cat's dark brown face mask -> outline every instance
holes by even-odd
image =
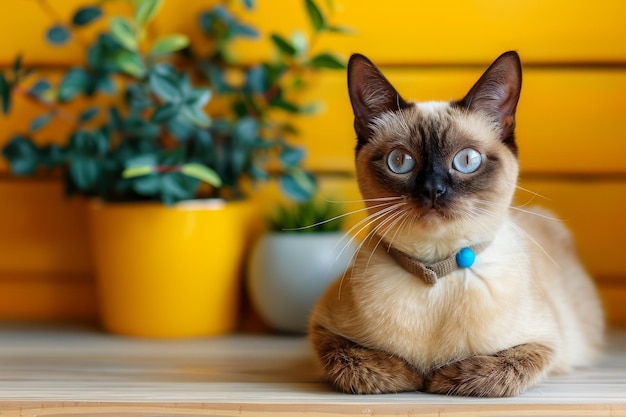
[[[453,227],[463,236],[493,228],[502,221],[503,212],[510,204],[518,175],[517,148],[514,138],[515,112],[521,88],[521,65],[516,53],[509,51],[496,60],[462,100],[451,102],[406,102],[370,60],[361,55],[352,55],[348,69],[348,85],[355,118],[354,125],[358,140],[356,150],[356,163],[359,185],[371,215],[381,215],[372,222],[382,235],[422,232],[426,229],[437,227],[440,232]],[[471,232],[472,227],[481,230]]]

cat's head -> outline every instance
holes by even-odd
[[[490,239],[505,218],[516,187],[518,172],[517,149],[514,138],[515,114],[521,87],[521,64],[516,52],[507,52],[499,57],[485,72],[462,100],[449,102],[406,102],[374,64],[363,55],[352,55],[348,67],[348,87],[355,118],[354,124],[358,140],[356,151],[356,167],[359,186],[373,220],[373,227],[388,242],[412,252],[412,245],[440,245],[436,252],[458,249],[453,247]]]

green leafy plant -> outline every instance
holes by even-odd
[[[309,199],[316,190],[314,177],[300,167],[305,155],[305,149],[293,145],[289,139],[298,133],[296,128],[283,117],[274,117],[277,111],[295,116],[309,114],[315,111],[315,105],[310,103],[299,103],[292,98],[299,92],[307,88],[309,75],[321,70],[334,70],[346,68],[343,59],[329,52],[312,54],[312,47],[325,32],[348,32],[344,28],[330,25],[327,17],[313,0],[305,0],[304,4],[311,24],[311,34],[296,30],[289,39],[273,32],[269,36],[274,49],[273,57],[251,65],[239,61],[230,54],[232,44],[237,38],[257,36],[256,29],[240,22],[222,3],[200,15],[201,28],[213,48],[206,56],[190,56],[217,96],[228,101],[231,111],[225,116],[216,116],[210,129],[213,140],[213,164],[226,186],[236,190],[241,175],[245,173],[255,180],[268,179],[272,165],[279,168],[279,181],[282,188],[295,200],[302,201]],[[278,155],[278,160],[273,165],[267,161],[271,155]],[[229,81],[233,74],[238,82]]]
[[[314,175],[301,168],[306,151],[289,143],[297,132],[292,125],[272,115],[278,110],[296,115],[311,113],[311,106],[300,104],[290,98],[293,92],[305,87],[307,74],[321,70],[344,68],[343,60],[327,52],[311,56],[309,44],[323,33],[343,30],[328,24],[328,18],[312,0],[303,1],[313,29],[310,36],[298,31],[289,40],[277,34],[269,35],[276,51],[271,58],[254,65],[232,59],[229,53],[233,40],[244,37],[258,37],[257,29],[241,21],[222,2],[202,13],[199,22],[212,48],[208,56],[197,56],[186,35],[175,33],[151,40],[147,28],[159,11],[163,0],[127,0],[133,10],[129,16],[109,16],[107,29],[85,47],[85,64],[69,68],[56,83],[23,66],[21,57],[17,57],[13,66],[0,74],[0,95],[3,113],[9,113],[17,93],[44,110],[30,122],[30,131],[15,133],[1,151],[15,175],[30,175],[46,168],[62,168],[68,193],[99,197],[109,201],[130,201],[158,199],[168,204],[197,197],[242,198],[245,181],[266,180],[276,174],[287,196],[297,200],[307,200],[316,190]],[[107,17],[99,2],[76,9],[69,23],[57,22],[46,32],[47,42],[60,46],[77,39],[80,29]],[[57,117],[72,125],[70,135],[52,144],[41,144],[32,137],[47,127]],[[216,96],[228,104],[215,115],[207,115],[207,104]],[[71,113],[66,104],[86,97],[93,105]],[[234,72],[240,73],[244,81],[236,85],[227,77]],[[242,0],[246,8],[253,8],[251,0]],[[48,10],[51,6],[42,0]]]
[[[341,230],[343,226],[343,214],[341,206],[333,201],[311,199],[304,202],[285,204],[277,206],[273,214],[268,219],[268,229],[277,232],[304,233],[332,232]]]

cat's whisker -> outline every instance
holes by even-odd
[[[512,206],[508,206],[509,209],[522,212],[531,215],[535,216],[549,220],[560,222],[564,221],[558,218],[539,213],[529,210],[522,209],[520,206],[514,206],[510,205]],[[482,204],[486,205],[490,205],[493,207],[502,208],[507,206],[501,204],[495,203],[491,201],[479,199],[475,199]]]
[[[397,203],[393,205],[389,206],[390,203],[384,203],[386,204],[381,204],[370,207],[371,208],[378,208],[388,206],[388,207],[381,210],[373,214],[367,216],[363,219],[359,221],[349,229],[346,233],[346,235],[351,235],[355,236],[350,240],[352,240],[362,232],[365,228],[361,228],[357,233],[353,233],[355,229],[366,223],[375,218],[379,214],[385,214],[388,210],[392,210],[394,206],[404,203]],[[338,244],[342,242],[341,240]]]
[[[286,231],[297,231],[304,230],[316,227],[336,220],[368,210],[368,207],[362,208],[345,213],[333,217],[313,224],[299,227],[295,228],[286,228],[282,230]],[[373,206],[369,208],[375,208],[382,207],[392,203],[384,203]]]
[[[554,217],[535,212],[528,210],[523,209],[519,207],[513,206],[511,206],[510,209],[522,212],[528,214],[532,215],[552,221],[563,222],[564,220]]]
[[[410,208],[405,211],[405,214],[401,224],[396,228],[396,231],[390,240],[390,244],[392,247],[395,240],[395,239],[400,231],[404,228],[407,223],[409,219],[415,218],[415,212],[411,217],[410,213],[411,214]]]
[[[379,212],[380,215],[372,219],[372,221],[365,226],[368,227],[376,221],[383,217],[390,216],[391,219],[397,214],[393,211],[400,209],[405,203],[401,203],[390,207],[390,210],[386,210],[383,212]],[[361,248],[367,240],[371,239],[384,224],[390,220],[386,219],[380,223],[373,228],[370,229],[362,241],[359,247],[359,251]],[[361,228],[360,232],[363,230]]]
[[[536,197],[535,196],[531,196],[531,198],[529,200],[522,204],[515,207],[525,207],[531,205],[534,201]]]
[[[350,200],[333,200],[325,199],[326,202],[331,203],[336,203],[340,204],[349,203],[362,203],[371,202],[388,201],[392,201],[405,199],[405,197],[403,196],[393,196],[389,197],[384,197],[368,199]]]
[[[531,243],[533,243],[536,247],[540,249],[543,254],[556,266],[560,269],[560,266],[549,254],[543,247],[532,235],[516,224],[507,217],[498,215],[490,211],[479,207],[474,208],[478,210],[487,215],[491,215],[495,218],[505,222],[516,230],[520,233],[527,237]]]
[[[371,252],[367,262],[365,270],[367,271],[372,258],[378,247],[382,242],[386,233],[390,230],[397,225],[398,222],[402,220],[405,215],[410,212],[410,207],[403,210],[399,210],[392,214],[386,219],[374,228],[371,235],[378,235],[378,241],[375,245]]]
[[[533,203],[536,198],[542,198],[546,200],[550,200],[550,199],[540,194],[533,191],[520,186],[516,184],[515,183],[515,188],[531,195],[531,197],[525,202],[518,207],[524,207],[529,205]]]
[[[528,193],[536,197],[542,198],[546,200],[551,201],[551,199],[543,195],[526,188],[516,185],[516,188],[520,190]]]
[[[400,202],[388,207],[384,208],[379,211],[372,214],[361,220],[346,233],[347,236],[354,231],[357,227],[361,226],[359,230],[351,235],[351,239],[346,243],[338,256],[340,256],[355,239],[359,235],[372,224],[380,218],[385,216],[390,212],[406,204],[405,202]],[[353,264],[356,257],[362,248],[366,240],[371,235],[369,231],[365,238],[360,242],[350,260],[350,264]],[[338,298],[340,298],[343,285],[348,269],[346,269],[342,275],[339,286]]]

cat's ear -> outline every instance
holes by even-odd
[[[522,78],[520,58],[515,51],[509,51],[497,58],[471,89],[464,99],[460,101],[461,106],[467,107],[471,110],[479,110],[484,112],[497,122],[501,128],[501,140],[514,146],[513,139],[513,133],[515,125],[515,113],[520,94]]]
[[[374,64],[365,56],[358,54],[352,54],[348,64],[348,88],[355,119],[354,125],[360,145],[364,145],[371,133],[369,125],[370,120],[383,112],[410,107],[400,96],[391,84]]]

